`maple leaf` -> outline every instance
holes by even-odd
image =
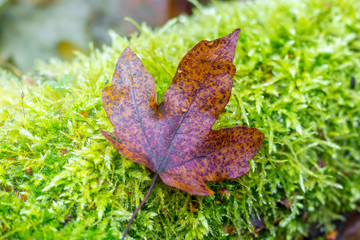
[[[218,181],[237,178],[247,173],[250,169],[248,161],[255,156],[264,139],[264,134],[255,128],[241,126],[212,130],[212,126],[220,113],[222,112],[229,100],[236,70],[233,61],[237,42],[241,29],[236,29],[233,33],[213,41],[203,40],[187,53],[180,62],[171,85],[165,93],[162,102],[158,105],[154,80],[135,53],[128,46],[124,51],[118,61],[112,79],[112,85],[105,88],[102,97],[104,108],[114,128],[114,133],[101,131],[105,138],[115,146],[119,153],[135,162],[145,165],[155,173],[154,180],[145,198],[134,213],[134,217],[149,195],[158,176],[168,185],[179,188],[191,194],[206,196],[215,193],[206,186],[206,181]],[[129,223],[128,228],[132,221],[133,217]]]

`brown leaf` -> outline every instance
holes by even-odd
[[[114,134],[101,131],[105,138],[113,144],[120,153],[133,161],[144,165],[158,174],[165,183],[171,186],[179,188],[191,194],[206,196],[215,193],[206,186],[206,181],[218,181],[237,178],[247,173],[250,169],[247,162],[255,156],[264,139],[264,134],[255,128],[247,127],[232,127],[215,130],[211,129],[217,117],[223,110],[229,99],[236,69],[232,62],[234,58],[235,51],[240,29],[222,38],[211,41],[202,41],[187,53],[181,61],[171,85],[165,93],[161,104],[157,103],[155,84],[153,79],[140,60],[129,47],[125,49],[117,63],[115,72],[112,78],[112,86],[106,87],[103,91],[103,104],[107,114],[114,128]]]
[[[119,153],[136,162],[144,165],[156,173],[149,190],[144,199],[134,213],[122,237],[124,239],[135,216],[150,194],[158,175],[167,185],[179,188],[191,194],[205,196],[215,193],[205,185],[207,181],[221,181],[227,179],[235,179],[247,173],[250,169],[248,161],[255,156],[264,139],[264,134],[254,128],[242,126],[225,128],[216,130],[211,129],[218,116],[224,109],[230,98],[233,81],[236,69],[233,63],[237,41],[241,30],[237,28],[233,33],[213,41],[202,41],[187,53],[180,62],[171,85],[165,93],[161,103],[157,103],[156,90],[154,80],[135,53],[128,46],[124,51],[118,61],[112,79],[112,85],[104,89],[102,97],[104,108],[114,128],[114,133],[101,131],[104,137],[115,146]]]

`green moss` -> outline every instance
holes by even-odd
[[[250,162],[252,171],[240,179],[208,184],[216,191],[226,187],[232,195],[221,200],[220,192],[208,197],[191,196],[158,181],[149,199],[136,218],[129,235],[136,239],[220,239],[239,238],[250,239],[255,230],[250,220],[258,215],[264,219],[267,228],[260,235],[262,239],[293,239],[308,235],[310,224],[324,225],[327,232],[333,229],[332,220],[340,218],[340,213],[356,208],[360,198],[360,139],[359,135],[360,89],[358,82],[354,90],[350,88],[350,77],[360,78],[360,11],[360,2],[356,0],[282,1],[217,3],[208,8],[199,7],[192,17],[180,16],[159,29],[153,30],[144,25],[140,28],[141,34],[135,34],[129,39],[111,33],[112,45],[93,50],[89,57],[79,54],[76,60],[69,62],[54,60],[50,63],[40,64],[30,77],[40,85],[36,87],[23,83],[6,71],[0,71],[1,88],[0,123],[0,232],[3,238],[24,239],[98,239],[119,238],[133,211],[143,198],[151,182],[152,174],[144,167],[125,159],[99,133],[99,129],[112,130],[111,125],[102,106],[101,91],[109,82],[117,59],[125,47],[130,45],[142,60],[156,81],[159,100],[170,84],[178,63],[187,50],[203,39],[211,40],[226,35],[239,26],[242,30],[234,62],[238,68],[230,102],[214,127],[245,125],[258,128],[267,135],[259,154]],[[227,226],[235,226],[236,232],[229,234],[224,232]],[[272,223],[278,217],[282,220],[277,224]],[[25,94],[22,105],[21,90]],[[192,206],[199,210],[193,213]],[[287,200],[290,205],[283,204]]]

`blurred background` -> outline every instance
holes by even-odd
[[[123,18],[128,17],[139,23],[145,22],[149,25],[154,27],[164,24],[167,20],[182,14],[191,14],[193,5],[191,0],[96,0],[0,0],[0,67],[7,68],[19,76],[22,72],[31,71],[37,59],[46,60],[52,57],[58,57],[70,61],[74,56],[73,51],[75,50],[87,53],[90,41],[97,47],[111,43],[107,32],[111,29],[124,37],[137,30],[133,24]],[[210,0],[195,0],[206,5]]]

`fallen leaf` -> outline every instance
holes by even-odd
[[[236,70],[233,61],[240,29],[236,29],[233,33],[213,41],[202,41],[187,53],[180,62],[171,85],[165,93],[162,102],[158,105],[154,80],[135,53],[128,46],[124,51],[118,61],[112,79],[112,85],[104,89],[102,99],[105,110],[114,128],[114,133],[101,132],[107,140],[113,144],[120,153],[133,161],[144,165],[156,173],[148,193],[139,207],[141,207],[151,191],[158,175],[167,185],[179,188],[191,194],[205,196],[215,193],[205,185],[207,181],[221,181],[227,179],[235,179],[247,173],[250,169],[248,161],[255,156],[264,139],[264,134],[254,128],[242,126],[212,130],[212,125],[228,103]],[[128,227],[123,236],[127,234]],[[128,228],[132,221],[133,217],[129,223]],[[133,216],[137,214],[138,208]]]

